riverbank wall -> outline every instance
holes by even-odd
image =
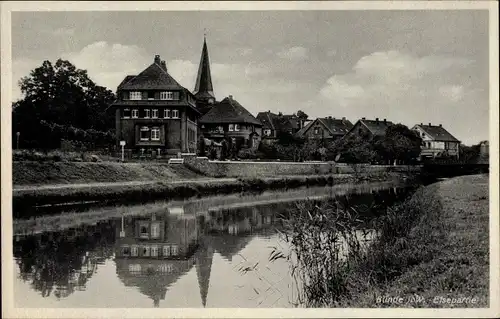
[[[353,164],[347,164],[331,162],[281,162],[277,161],[273,162],[255,161],[226,161],[210,160],[206,157],[198,157],[195,155],[183,155],[184,165],[194,171],[206,176],[215,177],[234,177],[257,178],[276,176],[303,175],[342,174],[360,174],[364,175],[394,172],[410,172],[415,173],[421,171],[421,166],[397,165],[399,166],[387,165]]]

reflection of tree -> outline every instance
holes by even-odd
[[[114,240],[114,231],[109,223],[102,223],[95,226],[84,226],[64,231],[38,234],[24,237],[14,241],[14,255],[20,270],[20,278],[25,281],[30,282],[33,289],[40,292],[43,297],[48,297],[51,293],[58,298],[65,298],[77,290],[83,290],[90,277],[95,273],[98,264],[112,255],[111,246]]]

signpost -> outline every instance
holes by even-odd
[[[121,159],[123,163],[124,161],[124,147],[126,144],[126,142],[122,140],[121,142],[120,140],[122,158],[123,159]]]
[[[17,141],[16,145],[17,145],[16,149],[19,149],[19,144],[20,132],[18,132],[16,133],[17,137]]]

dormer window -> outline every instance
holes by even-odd
[[[235,124],[234,127],[234,131],[240,131],[240,128],[239,124]]]
[[[142,100],[142,93],[138,91],[134,91],[130,92],[130,100]]]
[[[160,100],[173,100],[174,98],[174,92],[169,92],[163,91],[165,92],[160,92]]]

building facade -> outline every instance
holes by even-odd
[[[112,105],[115,109],[117,144],[121,141],[125,141],[127,149],[144,152],[153,152],[163,154],[176,154],[180,152],[196,152],[197,126],[200,113],[196,106],[196,98],[190,91],[183,87],[169,75],[165,61],[160,60],[160,55],[156,55],[152,64],[137,75],[127,76],[120,84],[117,89],[117,101]]]
[[[437,125],[432,125],[432,123],[425,125],[421,124],[416,125],[412,128],[422,139],[421,153],[420,158],[456,157],[458,160],[459,156],[459,149],[460,141],[443,128],[441,124]]]

